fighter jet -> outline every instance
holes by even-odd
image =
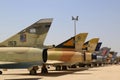
[[[47,63],[46,61],[45,65],[51,65],[55,66],[56,70],[66,70],[68,67],[69,66],[76,64],[83,61],[83,54],[78,51],[82,50],[82,45],[83,45],[88,34],[89,33],[81,33],[77,35],[76,36],[69,39],[58,45],[53,48],[49,49],[46,49],[45,53],[48,55],[47,58]],[[44,72],[45,73],[48,71]]]
[[[77,35],[76,36],[71,38],[56,46],[55,48],[46,50],[46,51],[48,54],[48,61],[45,63],[52,65],[54,65],[56,68],[56,70],[66,70],[67,68],[67,66],[74,68],[75,68],[78,63],[80,63],[84,64],[90,60],[91,63],[92,61],[92,55],[91,57],[92,51],[96,49],[96,46],[98,42],[99,38],[96,38],[92,39],[86,43],[84,44],[85,41],[88,34],[89,33],[81,33]],[[88,49],[89,53],[87,52],[86,51],[84,55],[83,53],[83,49],[82,51],[83,45],[83,44],[87,46],[85,47],[88,48]],[[92,47],[90,48],[89,49],[87,45],[89,44],[89,47]]]
[[[95,50],[97,46],[99,39],[100,38],[93,38],[83,44],[82,48],[83,58],[84,56],[84,60],[81,64],[80,62],[79,65],[80,67],[91,66],[93,58],[92,60],[92,54]]]
[[[93,60],[94,58],[93,65],[96,66],[102,66],[102,65],[107,63],[107,56],[109,55],[111,48],[106,47],[102,47],[100,50],[93,53]]]
[[[108,63],[112,64],[116,64],[117,62],[117,54],[119,53],[112,51],[110,51],[110,53],[107,58],[108,59]]]
[[[90,53],[94,52],[97,46],[99,39],[100,38],[92,38],[92,39],[88,41],[85,43],[84,44],[82,48],[82,50],[86,50],[86,52],[92,52]]]
[[[109,54],[110,48],[106,47],[104,47],[100,49],[102,43],[100,41],[98,44],[99,38],[94,38],[86,42],[83,46],[83,50],[85,50],[84,57],[84,63],[86,64],[82,64],[82,68],[83,67],[86,65],[90,67],[95,66],[102,66],[100,65],[105,64],[107,55]]]
[[[30,74],[36,74],[36,72],[38,69],[38,65],[41,65],[47,61],[47,54],[44,53],[44,46],[43,44],[50,27],[53,20],[52,18],[48,18],[44,19],[41,19],[30,26],[24,29],[13,36],[4,41],[0,43],[0,69],[10,69],[14,68],[12,69],[19,68],[28,68],[30,72]],[[2,71],[0,71],[0,74],[2,74]]]

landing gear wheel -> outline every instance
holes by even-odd
[[[61,71],[61,66],[56,66],[56,71]]]
[[[31,71],[30,69],[30,75],[36,75],[37,74],[36,70],[32,69]]]
[[[2,71],[0,71],[0,76],[2,73]]]
[[[71,68],[76,68],[77,66],[76,65],[72,65]]]
[[[33,66],[33,67],[30,71],[30,75],[36,75],[37,73],[38,68],[39,70],[38,66]]]
[[[67,66],[62,66],[62,70],[67,70]]]

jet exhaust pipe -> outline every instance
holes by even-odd
[[[43,61],[44,63],[47,62],[48,56],[47,50],[49,49],[44,49],[42,55]]]

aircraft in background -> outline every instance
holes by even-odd
[[[44,46],[43,44],[50,27],[52,23],[53,19],[51,18],[47,18],[45,19],[41,19],[35,23],[28,27],[24,29],[15,35],[4,41],[0,43],[0,69],[4,69],[25,68],[29,68],[30,74],[36,74],[36,72],[38,69],[38,65],[41,65],[47,61],[47,54],[44,53]],[[0,74],[2,74],[2,71],[0,71]]]
[[[93,55],[94,58],[92,59],[94,59],[93,64],[95,66],[102,66],[102,65],[107,63],[107,56],[109,55],[111,48],[106,47],[102,47],[99,51],[94,52]]]
[[[56,68],[56,70],[66,70],[68,66],[74,68],[76,68],[77,65],[80,64],[79,67],[82,64],[87,64],[89,60],[89,65],[92,61],[92,51],[95,51],[97,45],[99,40],[99,38],[94,38],[85,43],[84,43],[88,34],[89,33],[81,33],[77,35],[76,36],[71,38],[56,46],[54,47],[56,48],[46,50],[46,53],[48,53],[48,61],[46,62],[47,66],[48,64],[50,65],[54,65]],[[84,53],[83,49],[84,45],[87,50]]]
[[[87,66],[91,67],[94,66],[101,66],[101,65],[106,63],[106,60],[108,55],[110,51],[110,48],[106,47],[104,47],[100,49],[100,48],[102,44],[102,43],[97,41],[99,41],[99,38],[94,38],[86,42],[83,46],[83,50],[85,50],[84,57],[84,64],[80,65],[82,64],[79,65],[83,67],[87,65]]]
[[[98,42],[97,46],[96,47],[95,51],[99,51],[101,47],[102,43],[103,42]]]
[[[83,44],[82,49],[82,51],[84,59],[82,63],[79,63],[79,65],[80,67],[91,66],[93,60],[92,55],[92,54],[95,50],[97,47],[97,43],[98,45],[99,38],[93,38]]]
[[[77,51],[82,51],[82,48],[85,41],[87,37],[88,33],[80,33],[76,35],[77,36],[72,37],[69,39],[56,46],[55,48],[62,48],[65,49],[63,48],[73,49]]]
[[[46,49],[45,53],[48,54],[47,59],[48,57],[47,63],[46,61],[45,65],[51,65],[55,66],[56,70],[67,70],[67,67],[78,63],[83,61],[83,54],[78,51],[81,51],[82,50],[82,46],[84,43],[88,34],[89,33],[81,33],[77,35],[76,36],[69,39],[58,45],[53,48],[49,49]],[[46,73],[45,71],[44,73]]]
[[[92,52],[90,53],[94,52],[97,46],[99,39],[100,38],[92,38],[92,39],[88,41],[83,44],[82,50],[85,50],[87,52]]]
[[[110,53],[107,58],[107,62],[110,64],[116,64],[117,62],[117,54],[119,53],[112,51],[110,51]]]

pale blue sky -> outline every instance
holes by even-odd
[[[114,50],[118,52],[120,52],[120,0],[0,0],[0,41],[2,41],[28,26],[30,25],[36,21],[42,18],[54,18],[53,24],[52,25],[45,42],[46,45],[51,44],[56,44],[56,45],[69,38],[73,36],[74,34],[73,29],[74,29],[73,25],[73,21],[71,20],[71,16],[79,16],[79,21],[77,21],[77,33],[86,32],[90,33],[89,34],[87,38],[87,40],[88,40],[95,37],[99,37],[101,42],[103,42],[102,46],[107,46],[112,48],[112,50]]]

